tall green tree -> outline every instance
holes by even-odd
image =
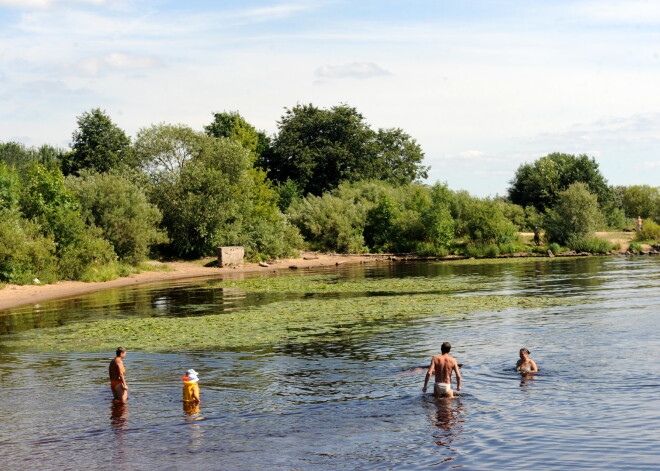
[[[321,109],[309,104],[287,109],[278,126],[279,131],[269,152],[264,153],[258,163],[268,171],[268,176],[277,182],[284,182],[288,179],[295,181],[305,194],[310,193],[317,195],[334,188],[344,181],[373,180],[386,180],[395,184],[408,183],[427,176],[427,168],[421,165],[424,155],[418,144],[400,129],[374,131],[366,123],[363,116],[354,108],[344,105],[338,105],[328,109]]]
[[[89,169],[96,172],[103,173],[124,166],[131,166],[136,165],[133,157],[130,138],[119,128],[103,110],[96,108],[89,112],[85,112],[77,118],[78,129],[73,132],[71,145],[72,151],[62,158],[62,169],[65,174],[77,174],[84,169]]]
[[[526,207],[531,205],[541,212],[553,207],[559,200],[559,194],[574,183],[579,182],[586,184],[590,192],[595,195],[602,209],[612,205],[613,201],[613,194],[606,181],[600,172],[598,164],[594,159],[584,155],[577,156],[559,153],[552,153],[531,163],[521,165],[517,170],[508,190],[510,200],[514,203]]]
[[[210,136],[219,138],[222,137],[237,141],[245,148],[260,156],[270,145],[270,140],[264,131],[259,131],[242,117],[236,110],[232,112],[217,112],[213,114],[214,120],[204,128],[207,134]]]
[[[635,185],[624,188],[623,192],[622,203],[626,216],[630,218],[635,218],[639,216],[645,219],[649,218],[653,218],[660,221],[660,187],[652,187],[648,185]]]
[[[168,249],[172,254],[186,258],[212,255],[219,245],[243,245],[249,258],[274,257],[292,254],[302,242],[297,230],[288,223],[277,207],[278,195],[267,180],[264,171],[254,168],[254,154],[236,140],[212,137],[183,126],[159,125],[140,130],[136,142],[136,151],[144,166],[150,170],[149,197],[163,214],[162,224],[167,231],[170,241]]]

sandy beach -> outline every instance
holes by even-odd
[[[283,259],[270,263],[267,268],[256,263],[246,263],[242,267],[230,268],[206,267],[198,262],[169,262],[165,264],[171,271],[145,271],[125,277],[105,282],[95,282],[91,283],[76,281],[63,281],[46,285],[6,285],[0,292],[0,311],[25,305],[56,299],[75,296],[95,291],[132,285],[140,283],[151,283],[164,281],[213,276],[224,274],[258,272],[266,272],[276,270],[291,270],[291,267],[308,268],[327,266],[348,263],[363,263],[380,259],[384,256],[366,255],[347,255],[304,253],[299,258]],[[210,257],[207,262],[215,260]]]

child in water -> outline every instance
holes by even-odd
[[[526,348],[521,348],[519,352],[520,359],[517,361],[516,368],[517,373],[533,373],[538,371],[538,368],[535,362],[528,356],[532,353]]]
[[[182,379],[184,382],[182,393],[183,393],[183,399],[184,403],[200,403],[200,391],[198,381],[198,373],[193,369],[188,369]]]

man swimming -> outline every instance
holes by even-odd
[[[109,369],[110,385],[115,401],[126,402],[128,395],[128,387],[125,380],[124,373],[126,371],[123,364],[123,360],[127,353],[125,347],[119,347],[116,351],[116,357],[110,362]]]
[[[435,374],[434,393],[436,397],[445,397],[449,398],[454,397],[454,393],[451,387],[451,376],[454,371],[456,378],[456,390],[460,392],[461,386],[461,377],[458,365],[455,359],[449,355],[451,348],[450,342],[444,342],[441,346],[441,355],[433,357],[425,377],[423,392],[427,391],[428,382],[431,375]]]
[[[517,373],[531,373],[538,372],[538,368],[534,360],[528,357],[532,353],[526,348],[520,348],[519,353],[520,359],[517,361],[516,368]]]

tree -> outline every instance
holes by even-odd
[[[277,182],[283,182],[290,179],[298,183],[303,192],[319,195],[328,190],[335,188],[343,181],[374,180],[386,180],[396,184],[409,183],[420,178],[425,178],[427,169],[420,165],[424,155],[420,147],[406,134],[398,129],[374,131],[365,123],[364,118],[356,109],[345,105],[340,105],[327,109],[320,109],[310,104],[297,106],[287,110],[278,125],[279,131],[270,150],[261,156],[259,164],[268,171],[269,177]]]
[[[531,205],[541,212],[553,207],[558,201],[560,192],[567,189],[572,183],[581,182],[586,184],[590,192],[596,195],[599,205],[603,208],[610,206],[613,202],[613,194],[599,170],[597,162],[585,155],[576,156],[568,154],[554,153],[541,158],[530,164],[523,164],[517,170],[508,190],[509,197],[511,201],[524,207]]]
[[[161,124],[139,131],[136,143],[136,151],[144,166],[150,170],[149,198],[159,208],[163,216],[162,225],[167,231],[170,241],[168,249],[173,255],[184,257],[199,257],[213,254],[219,245],[244,245],[248,258],[277,257],[292,254],[302,241],[297,230],[289,225],[277,207],[278,195],[267,180],[264,171],[253,168],[254,154],[235,140],[209,136],[186,127]]]
[[[157,207],[149,203],[144,193],[139,187],[124,176],[110,173],[103,174],[82,172],[80,177],[69,176],[66,181],[68,189],[75,195],[81,206],[82,213],[88,223],[100,228],[104,238],[112,244],[115,252],[122,260],[132,264],[137,264],[146,258],[151,246],[169,241],[166,234],[157,227],[163,217]]]
[[[89,112],[85,112],[77,118],[78,128],[72,135],[72,151],[63,157],[62,166],[63,171],[66,175],[71,174],[77,175],[82,169],[89,169],[101,173],[107,172],[125,165],[131,166],[135,165],[133,157],[130,139],[119,127],[115,125],[107,114],[97,107]]]
[[[213,113],[214,121],[204,128],[207,135],[218,138],[222,137],[238,141],[242,146],[260,156],[270,145],[270,140],[263,131],[258,131],[250,124],[236,111],[231,112]]]
[[[0,143],[0,161],[8,165],[17,169],[24,169],[35,163],[40,163],[48,165],[60,165],[59,162],[67,151],[47,145],[43,145],[38,148],[28,147],[21,143],[15,142]]]
[[[548,211],[545,221],[546,234],[550,241],[564,244],[573,239],[583,238],[594,232],[603,221],[603,216],[599,209],[596,195],[590,192],[588,186],[582,182],[576,182],[558,194],[558,201],[554,208]]]
[[[622,203],[623,208],[627,217],[634,218],[640,216],[645,219],[650,218],[654,218],[660,221],[660,187],[652,187],[648,185],[633,185],[635,186],[625,187],[623,192]]]

